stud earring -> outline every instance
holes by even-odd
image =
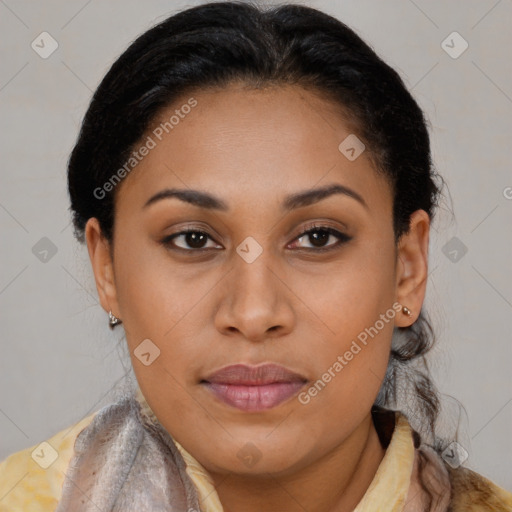
[[[409,318],[412,314],[411,310],[404,306],[402,306],[402,312],[408,316]]]
[[[118,324],[122,323],[120,319],[119,319],[114,315],[113,314],[111,310],[109,312],[109,327],[112,329]]]

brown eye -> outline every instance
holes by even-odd
[[[171,248],[175,248],[187,251],[199,250],[204,249],[210,249],[206,245],[209,239],[213,241],[209,235],[205,232],[197,230],[186,230],[170,235],[162,240],[162,244],[170,247]],[[178,244],[175,240],[179,240]]]
[[[307,250],[316,248],[322,250],[330,250],[331,248],[335,248],[349,241],[353,237],[350,237],[328,226],[315,226],[304,231],[303,231],[301,235],[295,239],[300,245],[304,242],[309,243],[311,246],[301,247],[297,248],[309,249]],[[327,243],[332,240],[335,243]],[[296,247],[296,241],[292,244]]]

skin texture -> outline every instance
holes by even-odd
[[[164,427],[211,473],[225,511],[349,511],[360,501],[384,455],[369,413],[386,371],[394,326],[408,326],[416,319],[424,298],[427,276],[429,217],[422,209],[411,215],[410,230],[395,247],[392,224],[392,192],[388,183],[376,173],[366,152],[351,162],[337,148],[351,132],[333,103],[312,92],[293,85],[254,90],[236,83],[224,89],[194,92],[197,106],[175,126],[118,186],[113,247],[103,238],[96,218],[87,221],[86,238],[101,304],[123,321],[135,373],[144,396]],[[307,378],[306,390],[346,352],[360,333],[374,324],[396,301],[412,310],[411,318],[399,312],[305,405],[295,396],[273,408],[258,412],[244,412],[220,401],[199,382],[209,374],[229,364],[277,362]],[[213,194],[227,203],[228,211],[206,210],[171,197],[142,208],[150,197],[165,188],[198,189]],[[282,199],[289,194],[336,183],[348,187],[361,195],[367,205],[340,193],[288,212],[281,210]],[[202,244],[211,250],[201,253],[182,236],[173,241],[182,251],[161,244],[164,237],[190,227],[210,235]],[[353,238],[340,245],[333,235],[316,244],[309,235],[298,238],[311,225],[329,226]],[[148,337],[160,350],[160,356],[147,367],[133,354],[138,345]],[[254,237],[263,252],[250,264],[235,249],[248,237]],[[160,114],[155,127],[189,99],[188,94]],[[251,452],[257,461],[249,466],[242,457]],[[338,248],[321,253],[321,245]]]

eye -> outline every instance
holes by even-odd
[[[213,240],[206,232],[194,229],[189,229],[167,236],[162,240],[162,244],[169,247],[190,252],[196,250],[209,249],[213,248],[205,245],[209,238],[212,242]],[[181,242],[179,244],[175,241]]]
[[[316,249],[318,251],[330,250],[336,248],[352,239],[353,238],[329,226],[320,226],[315,225],[306,227],[303,231],[295,240],[291,245],[295,246],[296,242],[301,243],[305,241],[310,243],[310,247],[301,247],[305,249]],[[334,243],[329,243],[327,242],[334,240]]]

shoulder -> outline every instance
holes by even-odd
[[[67,468],[73,454],[74,443],[77,436],[92,420],[97,413],[93,413],[74,425],[59,432],[47,440],[43,442],[12,454],[0,463],[0,512],[16,511],[33,512],[53,512],[57,505],[60,498]]]
[[[451,512],[482,512],[486,511],[501,512],[508,512],[512,511],[512,494],[481,475],[467,468],[461,466],[456,469],[448,468],[452,491]]]
[[[407,499],[411,511],[422,510],[431,510],[451,512],[512,512],[512,493],[506,490],[480,474],[468,468],[461,465],[455,468],[445,461],[439,452],[429,445],[421,442],[421,436],[415,431],[411,429],[415,454],[409,494],[413,497]],[[417,502],[423,500],[419,508]]]

